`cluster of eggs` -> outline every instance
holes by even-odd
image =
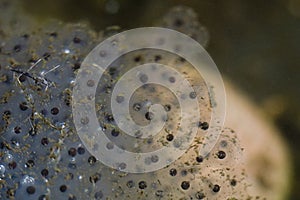
[[[197,136],[193,143],[183,156],[163,169],[147,173],[127,173],[107,167],[99,161],[85,148],[76,132],[73,122],[71,108],[74,80],[84,58],[95,45],[106,36],[92,32],[88,27],[81,25],[67,25],[54,22],[37,30],[5,36],[5,42],[1,43],[0,62],[0,199],[65,199],[69,200],[82,199],[223,199],[233,200],[250,198],[247,192],[248,184],[242,162],[242,151],[235,133],[232,129],[223,129],[218,142],[207,157],[199,156],[198,151],[203,141],[202,137],[208,129],[212,103],[203,79],[196,77],[195,72],[189,63],[184,59],[162,51],[146,50],[131,53],[119,59],[110,66],[104,78],[100,81],[97,91],[98,96],[95,101],[99,121],[101,127],[114,144],[118,144],[133,151],[133,139],[144,148],[139,150],[148,151],[160,148],[176,138],[175,130],[179,119],[179,113],[178,102],[166,88],[156,85],[147,85],[136,91],[129,106],[130,112],[137,123],[146,124],[151,120],[151,113],[147,112],[147,104],[152,101],[163,105],[168,115],[167,126],[156,137],[147,139],[135,138],[126,139],[125,133],[118,129],[108,104],[103,103],[108,101],[119,77],[128,70],[139,64],[154,62],[175,66],[191,83],[201,86],[196,94],[191,94],[189,98],[197,98],[200,106],[201,116],[197,125],[199,129]],[[197,22],[195,15],[191,10],[179,7],[167,14],[163,21],[165,27],[177,29],[181,28],[203,44],[207,44],[208,38],[207,30]],[[154,156],[145,161],[145,165],[157,162],[159,158]]]

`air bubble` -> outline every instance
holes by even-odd
[[[69,54],[71,52],[70,49],[65,49],[62,51],[66,54]]]
[[[0,178],[4,176],[6,170],[4,165],[0,165]]]
[[[21,181],[21,184],[25,185],[30,184],[34,184],[35,180],[33,177],[26,175],[25,174]]]
[[[14,157],[13,156],[12,154],[8,153],[6,153],[4,157],[4,161],[10,163],[8,162],[13,162]]]

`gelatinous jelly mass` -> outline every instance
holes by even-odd
[[[209,95],[210,89],[199,75],[184,58],[163,51],[145,50],[130,53],[113,62],[98,83],[91,80],[86,82],[88,87],[93,87],[97,84],[95,107],[100,127],[112,142],[105,145],[108,150],[118,146],[123,149],[147,152],[161,148],[170,143],[180,148],[180,141],[176,136],[178,126],[180,106],[174,95],[165,87],[155,84],[146,84],[135,91],[129,102],[129,111],[136,124],[146,125],[155,117],[147,108],[154,103],[161,104],[167,116],[161,119],[166,123],[158,134],[145,138],[137,133],[130,137],[117,127],[110,106],[114,86],[122,74],[138,64],[153,62],[173,66],[193,85],[201,86],[184,97],[198,101],[201,116],[196,124],[197,136],[183,156],[162,169],[147,173],[127,173],[107,167],[96,159],[81,142],[73,123],[71,108],[74,80],[84,58],[103,38],[84,25],[67,25],[54,22],[40,29],[19,34],[8,34],[4,37],[6,42],[1,44],[0,63],[0,135],[0,199],[138,199],[248,199],[247,189],[248,185],[243,165],[240,161],[242,154],[235,132],[224,128],[213,150],[205,157],[199,156],[199,146],[203,145],[203,138],[210,125],[211,109],[214,104]],[[206,30],[197,23],[193,12],[184,8],[177,8],[165,16],[164,25],[170,28],[182,27],[185,31],[205,45],[209,39]],[[144,160],[145,165],[150,165],[168,157],[168,155],[160,156],[153,154]],[[177,79],[175,73],[174,76],[162,76],[167,82],[176,84]],[[148,75],[141,75],[138,79],[143,83],[147,83]],[[125,98],[120,95],[115,98],[115,103],[122,103]],[[127,168],[126,163],[118,163],[119,170]],[[83,125],[89,123],[88,116],[80,121]],[[96,149],[98,143],[90,139]],[[184,10],[186,14],[179,15],[179,10]],[[106,56],[105,51],[98,56]],[[191,22],[193,26],[186,24]]]

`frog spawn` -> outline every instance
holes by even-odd
[[[188,7],[182,6],[177,6],[172,8],[171,8],[169,12],[163,17],[162,22],[159,23],[159,25],[168,28],[187,34],[189,36],[200,43],[203,47],[207,47],[209,40],[209,34],[207,28],[200,23],[199,23],[197,14],[194,11],[194,10]]]
[[[155,84],[145,84],[134,92],[129,102],[129,112],[134,121],[139,125],[144,126],[148,124],[153,116],[149,109],[150,105],[158,104],[162,105],[167,114],[167,117],[162,119],[165,123],[165,125],[161,132],[155,134],[155,135],[144,140],[138,139],[142,136],[136,135],[136,137],[126,137],[127,134],[115,128],[117,125],[113,119],[111,122],[108,118],[112,113],[110,104],[111,96],[110,94],[116,83],[115,81],[110,81],[108,86],[105,79],[110,80],[104,75],[99,82],[99,85],[96,92],[97,95],[95,99],[96,104],[96,108],[99,108],[98,115],[100,123],[103,122],[110,122],[110,125],[105,124],[101,125],[106,128],[107,135],[114,143],[119,145],[123,148],[132,151],[137,151],[134,147],[138,146],[140,152],[151,152],[161,148],[176,139],[173,134],[177,133],[178,123],[180,119],[180,106],[178,100],[174,94],[167,88],[161,85]],[[199,105],[199,109],[201,113],[201,121],[204,122],[209,121],[210,113],[210,105],[208,93],[205,83],[201,77],[197,76],[196,70],[194,69],[183,59],[170,53],[158,50],[152,50],[141,50],[123,56],[115,61],[107,71],[109,72],[113,72],[112,77],[120,77],[135,66],[147,63],[158,63],[174,67],[181,74],[189,73],[189,75],[184,78],[188,79],[199,97],[197,100]],[[166,81],[176,85],[176,81],[175,76],[170,75],[163,72],[159,72],[159,68],[153,70]],[[114,130],[118,130],[123,137],[114,137],[109,134]],[[191,93],[187,98],[195,99],[194,98]],[[115,72],[116,66],[123,66],[116,71]],[[141,77],[136,81],[143,81]],[[198,127],[198,123],[194,125]],[[117,97],[115,101],[119,100]]]
[[[23,34],[8,41],[2,49],[1,62],[1,73],[4,78],[1,84],[1,111],[2,115],[1,126],[1,158],[5,165],[2,165],[6,170],[3,176],[1,195],[8,198],[13,197],[20,199],[25,193],[36,199],[43,194],[47,196],[51,190],[52,196],[59,196],[60,190],[55,194],[57,184],[52,191],[47,185],[55,174],[62,169],[57,162],[64,156],[63,149],[68,152],[68,148],[63,146],[65,137],[67,137],[77,150],[79,143],[78,138],[70,135],[75,135],[71,127],[72,122],[70,116],[70,87],[75,76],[75,71],[80,65],[80,58],[91,49],[91,42],[96,40],[93,34],[83,26],[66,26],[62,27],[59,23],[48,27],[41,31],[31,34],[23,33],[29,35],[25,39]],[[35,77],[41,78],[37,80],[50,80],[56,85],[46,88],[46,84],[36,82]],[[76,165],[69,163],[71,158],[65,159],[65,168]],[[34,68],[30,69],[40,58],[42,60]],[[52,69],[59,64],[62,68]],[[23,72],[17,74],[15,70]]]
[[[54,23],[37,32],[13,37],[3,47],[1,57],[1,72],[4,76],[1,83],[1,111],[2,115],[1,126],[1,191],[1,198],[30,199],[48,199],[52,198],[69,199],[222,199],[230,198],[247,199],[247,185],[241,161],[241,152],[235,133],[228,129],[223,131],[217,144],[208,157],[199,157],[198,150],[202,142],[201,137],[207,131],[210,114],[210,101],[205,83],[198,76],[184,59],[162,52],[153,51],[141,52],[135,52],[115,62],[107,73],[107,80],[100,81],[98,101],[95,106],[99,108],[98,119],[100,123],[115,144],[122,144],[126,148],[130,148],[130,140],[118,140],[126,134],[114,128],[113,116],[109,115],[109,106],[102,103],[103,99],[109,99],[115,81],[119,75],[135,65],[152,61],[172,65],[182,71],[193,83],[201,86],[196,95],[199,101],[201,116],[199,123],[198,137],[184,156],[165,168],[155,172],[140,174],[129,174],[108,168],[98,161],[85,148],[77,135],[72,121],[70,105],[73,82],[81,61],[99,40],[97,36],[86,28],[81,26],[65,26]],[[176,116],[178,110],[175,98],[164,88],[150,85],[135,92],[130,105],[132,116],[138,123],[147,124],[151,116],[145,108],[147,101],[155,101],[162,104],[172,117],[168,118],[168,130],[148,140],[138,140],[145,149],[139,149],[147,151],[162,147],[164,143],[172,141],[177,136],[172,134],[172,124],[178,120]],[[45,78],[54,83],[54,87],[47,87],[43,84],[38,84],[28,76],[14,72],[10,69],[17,69],[21,71],[30,73],[33,77]],[[39,58],[43,59],[35,68],[29,69]],[[154,156],[144,163],[156,162],[158,158]],[[163,95],[157,96],[157,91],[162,91]],[[61,67],[51,71],[57,64]]]
[[[154,199],[210,199],[231,198],[244,199],[248,198],[246,191],[248,187],[241,160],[242,154],[236,135],[231,129],[224,129],[218,143],[211,153],[208,157],[203,157],[199,156],[199,148],[203,143],[202,139],[209,126],[210,108],[211,104],[206,86],[201,78],[196,78],[197,74],[189,64],[188,62],[169,53],[152,50],[145,50],[132,53],[134,55],[126,55],[111,66],[118,66],[125,62],[127,64],[120,71],[128,71],[127,67],[129,68],[136,65],[141,65],[145,63],[156,62],[166,63],[180,71],[182,74],[186,74],[186,79],[190,80],[193,86],[198,85],[197,95],[201,112],[201,119],[198,124],[199,128],[198,135],[191,147],[181,158],[164,169],[146,174],[133,174],[125,176],[128,177],[136,177],[127,181],[126,186],[134,189],[124,192],[126,197],[131,198],[130,194],[134,195],[141,190],[144,191],[138,196],[141,200],[145,198]],[[143,87],[139,88],[132,97],[129,107],[132,116],[139,124],[146,124],[150,120],[147,115],[147,104],[152,103],[158,103],[163,105],[168,114],[168,118],[165,129],[155,137],[148,139],[139,141],[144,149],[139,149],[139,151],[148,152],[162,147],[167,143],[173,141],[176,136],[176,131],[172,124],[176,124],[178,113],[178,104],[171,93],[166,88],[156,85],[147,84]],[[123,145],[124,149],[133,147],[135,143],[133,138],[129,139],[125,141],[121,139],[127,134],[120,131],[120,136],[115,137],[110,137],[113,143]],[[96,102],[110,102],[104,99],[107,95],[100,95],[102,87],[100,86],[97,94],[100,94],[98,98],[96,96]],[[146,166],[156,162],[160,157],[152,157],[145,161]],[[102,107],[102,113],[110,112],[108,108]],[[175,182],[179,184],[173,187],[168,184]],[[113,83],[110,88],[115,88]],[[194,98],[193,94],[188,98]],[[167,125],[169,121],[171,126]],[[133,152],[137,149],[131,149]],[[106,120],[104,118],[100,121]],[[100,81],[100,84],[104,81]]]

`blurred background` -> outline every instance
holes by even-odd
[[[230,0],[226,1],[208,0],[190,0],[186,1],[174,0],[92,0],[88,1],[76,0],[44,0],[42,4],[39,0],[20,0],[21,7],[26,13],[42,22],[46,19],[54,18],[67,22],[87,21],[97,32],[107,27],[117,25],[123,29],[150,26],[159,21],[164,14],[172,7],[178,5],[185,5],[194,9],[198,15],[200,22],[208,28],[210,39],[207,50],[217,65],[222,75],[228,77],[233,83],[241,88],[276,125],[280,130],[290,149],[294,167],[294,177],[290,200],[300,199],[300,162],[300,85],[300,75],[300,0],[282,0],[264,1],[258,0],[246,1]]]

